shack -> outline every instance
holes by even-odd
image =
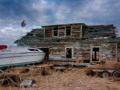
[[[117,36],[117,32],[116,28],[113,24],[101,25],[87,25],[83,23],[73,23],[71,24],[67,24],[49,25],[43,26],[40,28],[34,29],[30,32],[29,32],[24,36],[20,39],[15,41],[15,43],[22,42],[30,46],[35,47],[36,47],[42,50],[46,53],[45,58],[45,60],[50,60],[68,62],[80,62],[84,63],[99,62],[102,60],[108,59],[113,57],[117,59],[115,60],[119,60],[120,56],[120,38],[118,37]]]

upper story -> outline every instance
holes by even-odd
[[[90,26],[83,24],[85,23],[76,23],[72,24],[64,24],[54,25],[42,26],[42,28],[34,29],[26,35],[29,36],[35,36],[41,38],[47,39],[50,38],[48,39],[53,38],[77,38],[86,39],[93,38],[91,39],[96,38],[107,37],[111,38],[115,38],[116,36],[116,28],[113,24],[105,25],[88,25]]]
[[[82,38],[82,27],[86,24],[80,23],[75,23],[73,24],[62,24],[56,25],[42,26],[42,27],[44,30],[44,38]]]
[[[43,26],[40,28],[34,29],[30,32],[29,32],[19,40],[14,41],[16,42],[21,41],[28,44],[36,44],[56,42],[63,40],[63,41],[68,40],[66,41],[71,40],[71,41],[74,40],[80,40],[93,39],[97,39],[112,38],[116,38],[116,28],[113,24],[105,25],[86,25],[83,23],[75,23],[71,24],[65,24],[51,25]]]

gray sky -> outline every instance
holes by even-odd
[[[120,16],[119,18],[120,12],[120,0],[0,0],[0,12],[1,10],[0,17],[0,44],[5,44],[9,45],[13,44],[14,41],[22,36],[24,36],[26,33],[31,31],[31,29],[35,28],[39,28],[44,25],[58,24],[71,23],[84,23],[88,25],[105,24],[114,24],[117,28],[119,34],[120,32]],[[23,29],[20,25],[22,21],[22,20],[26,20],[27,25]]]

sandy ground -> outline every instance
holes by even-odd
[[[30,76],[29,74],[26,78],[27,79],[34,79],[36,82],[33,86],[32,88],[28,88],[12,87],[0,87],[0,90],[120,90],[120,81],[116,81],[112,79],[114,78],[109,77],[111,78],[104,78],[88,76],[86,75],[84,69],[74,69],[70,70],[67,70],[63,72],[57,71],[50,71],[50,74],[45,76],[41,75],[34,75]]]

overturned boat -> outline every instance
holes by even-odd
[[[5,45],[0,45],[0,69],[4,67],[13,66],[22,66],[32,64],[38,63],[42,62],[43,59],[45,54],[44,52],[36,48],[32,48],[28,47],[24,46],[26,47],[20,46],[11,46],[9,47]]]

